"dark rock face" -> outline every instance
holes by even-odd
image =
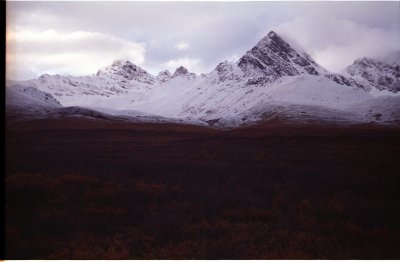
[[[299,54],[287,43],[279,36],[275,32],[271,31],[267,36],[262,39],[238,61],[238,66],[245,72],[245,76],[261,75],[268,76],[272,78],[277,78],[283,76],[293,76],[305,73],[313,75],[321,75],[317,68],[319,66],[306,54]]]
[[[262,39],[237,62],[238,67],[244,72],[244,77],[248,77],[251,78],[247,81],[247,85],[256,85],[260,86],[274,81],[283,76],[294,76],[304,74],[319,76],[320,75],[325,77],[341,85],[350,86],[358,88],[368,89],[353,79],[349,79],[339,74],[330,73],[317,64],[309,55],[303,52],[297,51],[280,37],[279,35],[272,31],[267,36]]]
[[[328,78],[341,85],[351,86],[365,89],[366,91],[370,89],[362,85],[353,79],[349,78],[347,78],[339,74],[336,74],[332,73],[330,74],[325,74],[324,76]]]
[[[400,68],[397,64],[396,66],[387,64],[376,60],[364,57],[355,61],[353,65],[350,66],[345,69],[346,73],[347,73],[353,77],[358,77],[363,79],[371,85],[375,87],[379,90],[387,90],[395,93],[400,91]]]
[[[156,79],[160,82],[162,83],[168,81],[170,78],[171,80],[172,74],[167,70],[163,70],[165,71],[161,71],[157,76]]]
[[[173,77],[184,75],[188,74],[189,72],[185,67],[181,66],[180,67],[176,69],[173,75]]]
[[[257,86],[266,84],[271,82],[275,80],[275,78],[267,77],[261,77],[255,78],[257,77],[249,79],[246,83],[246,86],[252,85],[256,85]]]
[[[189,72],[185,67],[181,66],[178,68],[177,68],[172,76],[173,77],[184,76],[190,79],[192,79],[196,77],[196,74],[194,73]]]
[[[167,70],[163,70],[165,71],[161,71],[159,74],[159,76],[165,76],[170,77],[171,75],[171,73]]]
[[[237,75],[234,70],[235,66],[234,64],[226,61],[225,61],[217,65],[217,67],[213,70],[217,72],[219,81],[222,82],[230,80],[239,80],[240,78],[241,77]]]
[[[227,72],[228,72],[229,64],[227,61],[225,61],[217,65],[217,68],[216,66],[215,71],[219,72],[218,73],[218,74],[222,74],[221,75]]]

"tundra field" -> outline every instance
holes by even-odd
[[[5,225],[6,259],[400,259],[400,168],[398,159],[400,154],[400,131],[398,127],[367,125],[339,126],[335,125],[289,124],[274,120],[247,127],[229,130],[187,125],[99,120],[72,117],[13,121],[11,116],[6,121]]]

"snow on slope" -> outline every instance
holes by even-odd
[[[210,73],[197,76],[183,67],[178,67],[173,74],[163,71],[156,77],[128,61],[116,61],[110,66],[99,70],[96,75],[80,77],[43,75],[39,79],[21,82],[20,85],[32,86],[53,96],[64,106],[76,106],[85,107],[112,116],[134,118],[139,116],[158,121],[185,121],[198,124],[206,122],[226,126],[235,126],[260,120],[271,115],[279,115],[292,121],[297,117],[301,119],[315,119],[345,122],[352,121],[357,122],[372,119],[362,107],[375,106],[384,101],[376,98],[386,94],[393,95],[394,89],[379,86],[381,82],[377,81],[378,89],[372,88],[372,84],[357,74],[349,74],[346,70],[347,76],[332,73],[317,64],[308,54],[292,47],[274,32],[271,32],[235,63],[222,62]],[[375,70],[375,75],[387,77],[386,66],[383,70]],[[388,110],[396,110],[396,105],[390,102]],[[360,72],[365,69],[357,65],[354,70]],[[398,117],[395,113],[388,117]],[[377,91],[380,87],[385,91]]]
[[[123,60],[116,60],[112,65],[99,70],[95,76],[102,76],[113,79],[117,81],[121,81],[121,76],[125,81],[125,79],[129,81],[134,80],[141,83],[150,84],[150,85],[155,83],[155,77],[150,74],[140,67],[135,65],[129,61]]]
[[[55,99],[50,94],[43,92],[39,90],[34,87],[28,86],[24,86],[16,84],[12,84],[6,87],[6,107],[5,109],[7,114],[11,114],[18,117],[16,118],[47,118],[52,113],[57,111],[62,108],[59,102]]]
[[[36,79],[20,82],[21,85],[32,86],[42,91],[50,94],[54,97],[64,106],[86,106],[90,104],[97,104],[107,100],[111,97],[116,97],[125,95],[131,92],[139,92],[150,89],[155,81],[151,75],[128,61],[116,61],[109,67],[102,69],[94,76],[87,76],[77,77],[56,75],[52,76],[46,74]]]
[[[348,111],[357,113],[358,115],[363,116],[363,122],[373,122],[390,123],[400,125],[400,96],[381,96],[352,105],[347,108]]]
[[[279,36],[275,32],[271,31],[268,35],[263,38],[250,50],[242,57],[238,60],[238,65],[244,72],[245,76],[262,76],[266,81],[270,82],[282,76],[292,76],[302,74],[319,75],[327,71],[320,66],[306,54],[300,54]]]
[[[400,69],[399,65],[395,66],[378,61],[374,59],[363,57],[365,58],[358,59],[351,65],[344,69],[344,73],[356,79],[365,85],[370,85],[374,87],[379,90],[387,90],[395,93],[400,91]]]
[[[290,77],[281,78],[279,82],[273,86],[268,93],[268,97],[272,100],[296,104],[300,104],[320,106],[336,109],[342,109],[349,105],[372,98],[370,94],[362,89],[338,84],[325,78],[326,77],[301,75],[289,78]]]
[[[29,119],[57,118],[62,117],[82,117],[98,119],[117,120],[121,121],[142,122],[157,122],[182,123],[200,125],[206,125],[205,122],[195,119],[190,118],[180,119],[162,117],[148,113],[131,110],[113,110],[109,108],[105,110],[101,108],[92,108],[75,106],[63,107],[61,105],[54,97],[47,93],[43,92],[32,86],[23,86],[10,82],[6,89],[6,112],[14,115],[14,120]]]
[[[61,104],[51,95],[47,93],[41,91],[34,87],[28,86],[24,86],[17,84],[6,87],[6,106],[35,107],[61,107]]]
[[[321,106],[305,105],[293,104],[289,103],[272,101],[271,103],[265,104],[260,104],[242,113],[235,117],[226,117],[219,119],[217,119],[212,123],[220,126],[231,127],[252,123],[256,123],[259,121],[278,120],[290,123],[328,123],[351,124],[363,121],[363,117],[355,113],[343,110],[331,109]]]
[[[165,71],[161,71],[156,77],[156,81],[160,83],[167,81],[172,77],[172,74],[167,70],[163,70]]]
[[[350,104],[372,98],[367,92],[352,80],[339,75],[330,73],[312,60],[305,52],[300,54],[274,32],[271,32],[235,63],[222,62],[211,72],[203,76],[192,78],[178,76],[162,83],[157,88],[153,88],[145,93],[133,93],[104,102],[101,106],[106,108],[133,109],[170,117],[194,117],[206,121],[222,118],[231,118],[262,103],[269,103],[273,101],[330,107],[335,108],[342,108]]]
[[[138,122],[157,122],[182,123],[200,125],[206,125],[206,123],[199,120],[190,118],[182,119],[167,118],[143,112],[128,110],[122,111],[109,109],[105,110],[98,108],[86,108],[77,106],[67,107],[62,107],[58,101],[51,96],[51,95],[38,90],[34,87],[29,87],[17,85],[12,85],[6,88],[6,112],[15,116],[12,118],[17,121],[27,119],[59,118],[60,117],[80,117],[111,120]]]
[[[137,94],[131,94],[121,98],[115,98],[101,105],[110,108],[138,110],[168,117],[192,117],[207,121],[223,118],[232,118],[261,104],[271,104],[279,102],[303,105],[323,106],[329,108],[342,110],[349,105],[374,98],[373,96],[361,89],[338,84],[322,76],[303,75],[282,77],[271,84],[266,84],[262,86],[248,85],[246,79],[240,79],[233,78],[220,81],[219,75],[217,71],[202,78],[198,78],[194,81],[183,78],[175,78],[165,83],[159,88],[153,89],[147,99],[139,100]],[[238,123],[241,122],[239,117]]]

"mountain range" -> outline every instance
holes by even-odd
[[[344,124],[363,123],[400,124],[400,52],[381,60],[364,57],[357,60],[338,74],[329,71],[317,63],[304,51],[292,45],[272,30],[236,62],[221,61],[210,73],[198,75],[190,72],[182,66],[171,73],[167,70],[155,76],[129,61],[116,61],[110,66],[100,69],[95,75],[76,77],[44,74],[37,79],[22,81],[6,81],[6,111],[20,117],[32,117],[39,118],[68,116],[80,116],[131,121],[158,121],[187,123],[220,127],[235,127],[273,119],[278,119],[289,122],[331,122]]]

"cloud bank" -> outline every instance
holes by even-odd
[[[187,68],[190,72],[198,72],[203,68],[203,64],[202,60],[197,58],[193,58],[183,57],[184,58],[179,58],[174,60],[170,60],[162,65],[162,68],[164,68],[168,70],[172,73],[176,70],[175,69],[181,66],[183,66]]]
[[[156,75],[160,70],[168,69],[173,72],[177,66],[182,65],[197,73],[205,73],[211,70],[220,62],[226,60],[235,61],[254,45],[272,29],[295,42],[311,55],[316,61],[330,70],[337,71],[350,64],[357,58],[365,56],[380,56],[395,50],[400,50],[400,2],[194,2],[95,2],[14,2],[7,1],[7,66],[7,78],[24,79],[32,78],[44,73],[83,75],[95,73],[98,69],[111,63],[117,59],[128,59]]]
[[[136,43],[94,32],[81,31],[77,31],[62,33],[52,29],[44,31],[18,30],[14,31],[8,27],[7,32],[6,48],[7,50],[6,62],[7,66],[7,76],[12,79],[18,79],[22,77],[35,77],[43,73],[56,74],[89,75],[97,72],[99,68],[110,64],[117,59],[127,59],[141,66],[145,59],[145,47],[143,43]],[[24,69],[22,72],[21,67]]]
[[[276,27],[276,31],[283,35],[287,39],[296,43],[309,53],[311,56],[323,66],[329,69],[337,72],[351,64],[357,59],[366,56],[375,58],[383,56],[389,52],[393,52],[400,49],[400,37],[399,30],[383,29],[375,27],[371,27],[345,19],[341,19],[328,15],[315,15],[300,17]]]

